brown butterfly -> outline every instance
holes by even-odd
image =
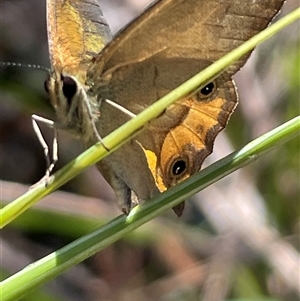
[[[266,27],[282,6],[284,0],[262,0],[250,1],[228,0],[162,0],[154,2],[149,8],[112,39],[109,29],[96,0],[83,1],[75,0],[47,0],[48,34],[52,71],[46,85],[53,105],[57,113],[58,122],[56,127],[66,129],[80,138],[87,147],[101,139],[160,98],[227,53]],[[148,124],[143,131],[119,149],[97,164],[99,170],[115,191],[118,203],[123,212],[129,213],[133,203],[146,200],[174,185],[200,170],[204,159],[212,152],[214,141],[217,135],[226,125],[229,118],[237,104],[237,96],[234,84],[231,78],[245,63],[249,55],[237,61],[220,76],[193,95],[185,98],[172,105],[159,117]],[[173,208],[177,215],[181,215],[184,207],[183,203]]]

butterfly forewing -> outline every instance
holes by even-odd
[[[83,1],[77,0],[47,0],[47,21],[49,50],[51,63],[51,72],[45,86],[49,92],[51,101],[56,111],[58,120],[56,127],[68,130],[73,134],[85,142],[91,139],[95,139],[99,137],[94,125],[99,116],[99,110],[96,97],[87,97],[86,92],[87,87],[85,85],[87,68],[92,64],[94,56],[99,53],[102,49],[111,39],[111,34],[108,26],[103,17],[102,12],[96,0]]]

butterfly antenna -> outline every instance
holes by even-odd
[[[12,62],[0,62],[0,67],[16,67],[27,68],[36,69],[48,72],[49,74],[50,70],[50,69],[40,65],[34,64],[27,64]]]

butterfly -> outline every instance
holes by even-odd
[[[77,136],[87,148],[107,135],[124,123],[191,77],[223,56],[266,27],[282,6],[283,0],[261,0],[251,1],[225,0],[221,1],[209,0],[164,0],[156,1],[137,18],[113,37],[96,0],[83,1],[75,0],[47,0],[47,17],[48,39],[51,64],[51,71],[45,86],[57,115],[56,129],[64,129]],[[169,107],[163,114],[149,123],[142,132],[97,164],[98,169],[115,191],[118,204],[123,212],[128,213],[134,204],[149,199],[182,181],[201,169],[204,159],[212,152],[214,141],[217,135],[226,125],[237,104],[237,93],[231,77],[245,64],[248,54],[232,64],[227,70],[200,90]],[[173,208],[178,216],[182,214],[184,202]]]

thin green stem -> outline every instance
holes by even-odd
[[[55,277],[67,269],[82,261],[98,251],[106,247],[163,212],[164,211],[171,208],[192,195],[241,167],[257,159],[260,155],[274,147],[291,139],[300,135],[300,115],[251,142],[240,150],[231,154],[210,166],[150,201],[133,209],[129,216],[120,216],[111,221],[99,229],[79,239],[36,262],[5,280],[1,284],[2,301],[14,301],[19,299],[29,291],[33,289]]]

